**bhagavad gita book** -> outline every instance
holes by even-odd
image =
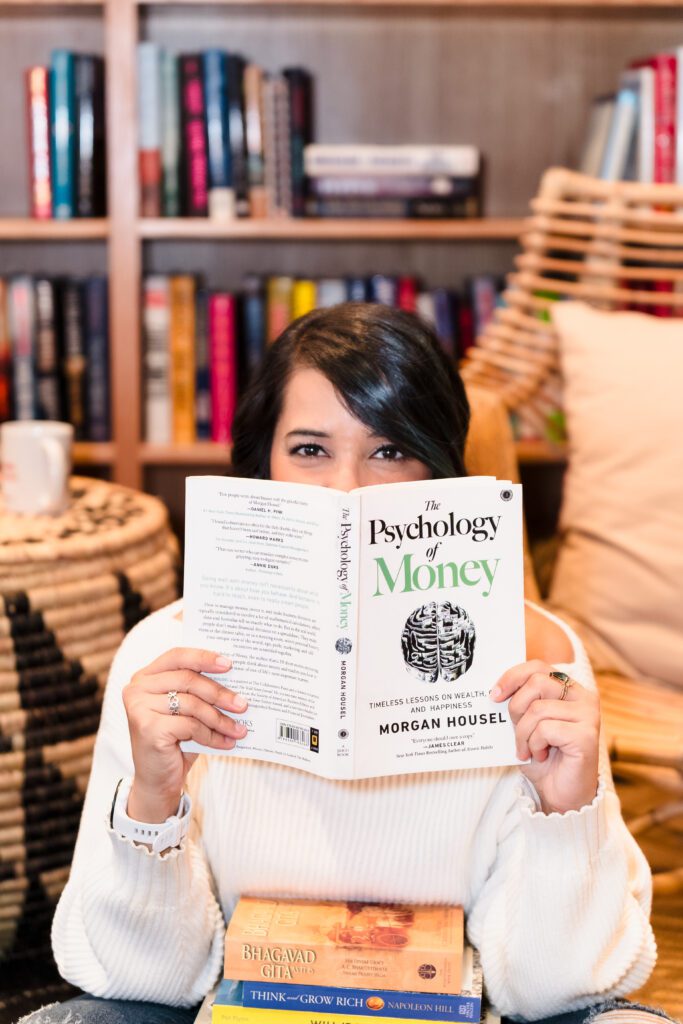
[[[518,763],[507,705],[491,702],[488,694],[504,671],[525,659],[521,486],[489,477],[442,479],[361,488],[348,493],[311,485],[204,476],[187,478],[185,570],[184,643],[230,656],[233,670],[212,678],[245,696],[250,705],[239,719],[249,734],[230,751],[220,751],[191,742],[182,743],[183,750],[264,760],[299,768],[330,779],[347,779]]]
[[[268,899],[241,897],[233,913],[225,937],[224,977],[244,981],[277,981],[288,983],[458,994],[462,981],[463,935],[463,909],[456,906],[419,906],[415,905]]]

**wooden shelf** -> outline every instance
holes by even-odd
[[[110,465],[114,462],[115,454],[115,446],[113,442],[98,443],[88,442],[75,442],[73,451],[74,463],[79,466],[90,465],[94,466],[101,465]]]
[[[25,241],[42,240],[49,241],[94,240],[107,239],[109,234],[109,221],[105,218],[76,218],[69,220],[41,220],[29,218],[0,217],[0,241]]]
[[[205,441],[192,444],[155,445],[147,443],[140,444],[140,460],[143,465],[191,465],[222,466],[227,467],[230,456],[230,446],[222,443]]]
[[[139,6],[228,6],[255,7],[276,6],[289,7],[293,6],[306,7],[342,6],[346,8],[383,7],[435,7],[459,9],[496,8],[510,11],[536,9],[560,9],[569,10],[604,9],[636,11],[642,8],[648,11],[658,8],[676,9],[681,7],[681,0],[136,0]]]
[[[81,7],[102,7],[106,2],[106,0],[0,0],[0,13],[4,7],[70,7],[74,6]]]
[[[524,464],[544,464],[563,463],[567,461],[567,447],[566,442],[556,443],[540,440],[516,441],[516,449],[518,461]]]
[[[244,218],[231,221],[219,221],[202,218],[160,218],[138,220],[139,238],[150,240],[154,239],[237,240],[281,239],[291,241],[326,240],[370,241],[427,239],[425,240],[517,240],[525,221],[521,218],[465,218],[456,220],[370,219],[302,218],[298,219],[264,220]]]

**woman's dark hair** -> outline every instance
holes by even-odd
[[[463,456],[469,420],[469,407],[462,380],[442,349],[433,329],[414,314],[377,304],[349,302],[311,312],[290,324],[270,347],[241,400],[233,424],[232,472],[241,477],[268,478],[273,434],[282,409],[284,389],[293,370],[303,367],[317,369],[327,378],[350,413],[378,435],[385,437],[405,453],[427,464],[435,478],[466,475]]]

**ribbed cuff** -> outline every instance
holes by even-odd
[[[572,810],[562,813],[554,812],[547,814],[538,809],[529,792],[520,787],[519,796],[521,811],[521,825],[527,851],[533,857],[537,854],[540,861],[546,863],[551,870],[559,863],[568,864],[572,849],[578,861],[585,869],[586,859],[593,860],[600,855],[607,833],[607,810],[605,796],[605,783],[601,778],[594,801],[578,810]]]
[[[189,890],[191,876],[188,838],[184,838],[179,845],[162,854],[153,852],[148,848],[120,835],[109,827],[108,819],[106,825],[112,845],[114,882],[121,899],[142,906],[164,906],[181,905]]]

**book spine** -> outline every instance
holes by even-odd
[[[196,435],[198,440],[209,440],[211,436],[211,413],[212,407],[211,396],[208,309],[209,307],[209,294],[204,288],[197,292],[196,309],[195,385],[195,391]]]
[[[12,355],[12,414],[14,419],[21,420],[37,419],[37,394],[35,364],[35,301],[33,283],[31,277],[23,276],[10,281],[8,289],[8,312],[9,332]]]
[[[289,101],[290,157],[292,206],[292,215],[296,217],[306,216],[305,206],[307,190],[304,163],[304,147],[312,142],[312,80],[310,74],[302,68],[286,68],[282,74],[288,85]]]
[[[76,212],[79,217],[92,217],[104,214],[104,188],[105,168],[104,164],[103,99],[103,63],[101,59],[90,55],[76,55],[74,61],[76,145]]]
[[[8,288],[5,280],[0,277],[0,423],[11,418],[11,388],[12,366],[12,353],[10,337],[8,314]]]
[[[456,354],[456,343],[450,296],[446,288],[435,288],[433,292],[435,326],[437,335],[442,348],[450,358],[454,358]]]
[[[162,212],[164,216],[176,217],[181,215],[181,201],[179,172],[180,158],[180,118],[178,64],[176,56],[162,50],[161,57],[161,151],[162,173]]]
[[[291,216],[293,207],[290,128],[289,87],[285,78],[280,75],[273,78],[274,140],[275,164],[275,205],[280,214],[286,216]]]
[[[367,281],[361,277],[347,279],[347,301],[362,302],[367,301],[368,295],[368,288]]]
[[[250,214],[252,217],[263,218],[268,216],[268,207],[265,178],[264,133],[264,72],[257,64],[251,63],[245,67],[243,84],[244,90],[245,130],[247,157],[247,170]]]
[[[209,340],[211,387],[211,437],[213,441],[226,444],[230,443],[232,436],[231,432],[237,397],[237,373],[235,319],[235,299],[231,294],[220,292],[211,295],[209,299]]]
[[[184,211],[187,216],[196,217],[205,217],[208,213],[208,169],[205,106],[201,61],[200,55],[181,55],[179,59],[179,74],[181,94],[181,109],[183,153]]]
[[[242,985],[242,1006],[279,1011],[283,1009],[305,1013],[317,1010],[332,1014],[348,1014],[357,1019],[364,1016],[383,1018],[415,1019],[459,1022],[468,1021],[479,1021],[481,1009],[481,997],[474,995],[444,995],[429,993],[417,994],[391,991],[386,989],[345,988],[301,984],[291,985],[264,982],[244,981]]]
[[[66,50],[56,50],[51,53],[50,82],[51,163],[53,190],[53,217],[61,219],[69,219],[75,215],[75,158],[76,154],[74,57],[72,53]]]
[[[52,219],[52,188],[50,164],[50,129],[48,91],[48,68],[41,66],[35,66],[26,71],[26,90],[28,109],[30,199],[31,216],[38,219]]]
[[[444,175],[324,175],[308,178],[308,184],[311,194],[316,197],[342,198],[348,196],[390,198],[394,197],[403,198],[459,198],[476,197],[478,193],[478,181],[476,177],[467,178]]]
[[[291,312],[292,320],[295,320],[316,308],[317,300],[317,291],[315,281],[306,279],[299,279],[294,282],[292,293],[292,307]]]
[[[178,275],[170,278],[170,344],[171,366],[172,430],[174,443],[193,443],[196,438],[195,415],[195,283],[190,275]]]
[[[110,390],[108,328],[108,295],[107,278],[100,276],[86,278],[83,286],[86,364],[86,433],[89,441],[102,442],[110,440]]]
[[[277,161],[275,95],[275,82],[273,76],[264,75],[262,81],[263,137],[264,169],[264,180],[266,216],[271,217],[279,217],[286,213],[277,206],[278,195],[277,190]]]
[[[375,1013],[355,1014],[348,1011],[334,1013],[317,1009],[304,1011],[277,1008],[275,1018],[273,1009],[229,1005],[214,1003],[211,1018],[212,1024],[369,1024],[378,1017]],[[421,1021],[445,1020],[460,1021],[479,1021],[478,1016],[468,1017],[464,1015],[459,1017],[451,1016],[444,1018],[426,1016],[409,1018],[396,1016],[382,1016],[382,1020],[387,1024],[404,1024],[406,1018]],[[499,1024],[500,1018],[496,1018]]]
[[[170,291],[168,277],[160,275],[146,277],[143,284],[143,301],[142,305],[145,435],[147,441],[154,444],[169,444],[173,441],[171,402],[170,367]]]
[[[464,218],[479,216],[479,199],[475,196],[455,198],[446,197],[416,198],[345,196],[336,198],[328,197],[312,197],[307,200],[307,211],[310,216],[328,217],[373,218],[410,218],[425,219]]]
[[[292,298],[293,278],[286,276],[268,278],[266,291],[267,297],[267,345],[272,344],[291,322],[292,316],[291,304]]]
[[[81,282],[74,279],[67,279],[64,283],[63,292],[64,375],[66,384],[66,408],[68,420],[73,424],[75,440],[86,440],[86,404],[85,400],[86,360],[83,308],[83,292]]]
[[[676,72],[677,64],[675,54],[660,54],[654,60],[655,79],[654,83],[655,97],[655,183],[673,183],[676,179],[675,159],[676,151],[676,91],[677,87]]]
[[[227,60],[227,101],[232,179],[235,197],[235,211],[238,216],[248,216],[250,212],[249,203],[249,187],[245,130],[244,93],[244,76],[245,60],[237,54],[229,54]]]
[[[369,285],[369,297],[370,301],[393,307],[397,307],[398,292],[396,279],[388,275],[376,274],[370,278]]]
[[[417,282],[415,278],[408,276],[403,276],[398,279],[397,286],[397,308],[410,312],[416,312],[417,288]]]
[[[60,374],[61,353],[59,352],[56,311],[55,306],[55,285],[49,278],[37,278],[34,283],[35,309],[35,355],[37,384],[38,418],[57,421],[62,420],[64,415]]]
[[[262,279],[255,275],[248,275],[244,280],[241,305],[241,319],[240,346],[238,352],[238,368],[240,372],[240,388],[246,387],[262,360],[266,347],[266,301]]]
[[[206,109],[207,140],[208,150],[208,213],[211,218],[231,218],[235,216],[235,196],[232,184],[231,158],[228,119],[226,70],[227,56],[223,51],[214,49],[202,53],[202,63]]]
[[[337,305],[346,301],[346,281],[342,278],[320,278],[317,283],[316,307],[322,309]]]
[[[155,43],[141,41],[138,45],[138,97],[139,143],[140,215],[144,217],[158,217],[161,213],[161,94],[160,49]]]
[[[480,153],[474,146],[426,146],[414,145],[392,146],[340,145],[312,144],[306,147],[304,157],[306,174],[310,176],[347,174],[360,175],[388,174],[395,175],[449,175],[455,177],[474,177],[480,173]]]

